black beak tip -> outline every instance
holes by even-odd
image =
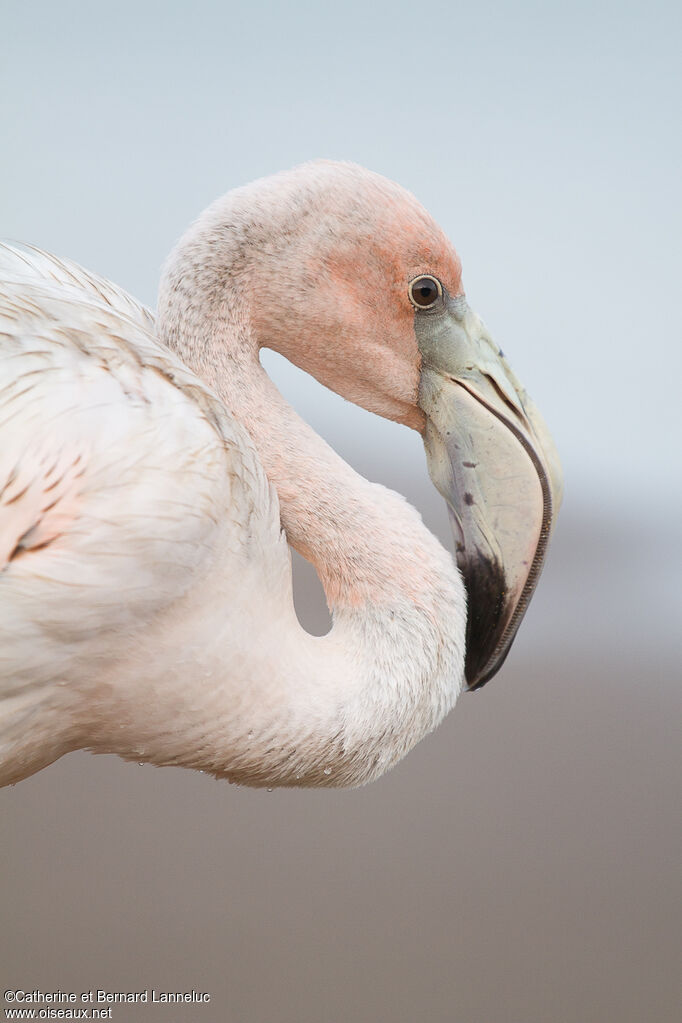
[[[511,647],[511,642],[501,655],[489,669],[478,677],[469,675],[468,671],[465,663],[465,673],[466,691],[472,692],[482,688],[489,681],[496,675],[504,663]]]
[[[457,557],[468,595],[468,610],[466,634],[465,676],[467,690],[473,691],[482,687],[495,675],[504,662],[511,644],[496,654],[497,647],[508,618],[506,579],[498,561],[476,550],[474,557],[469,557],[465,551]]]

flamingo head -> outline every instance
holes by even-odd
[[[316,161],[237,189],[209,209],[197,225],[197,237],[206,237],[206,224],[224,224],[224,235],[209,239],[213,248],[223,246],[222,267],[229,267],[229,287],[239,289],[246,325],[258,347],[271,347],[348,400],[422,433],[431,479],[448,504],[453,529],[457,561],[468,593],[466,678],[469,689],[480,687],[497,672],[506,656],[536,586],[561,496],[561,471],[552,440],[538,412],[479,318],[468,306],[462,286],[461,263],[449,239],[413,195],[388,179],[352,164]]]

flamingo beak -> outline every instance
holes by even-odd
[[[431,479],[448,504],[455,542],[456,557],[468,594],[465,672],[467,687],[472,690],[483,685],[498,671],[506,657],[537,584],[562,494],[562,472],[551,437],[540,415],[478,317],[469,309],[464,298],[447,296],[438,310],[419,310],[415,315],[415,329],[422,358],[419,404],[427,419],[423,437]]]

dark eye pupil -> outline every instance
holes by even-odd
[[[434,303],[439,294],[437,285],[434,280],[427,278],[422,278],[413,282],[411,289],[412,298],[415,304],[425,307]]]

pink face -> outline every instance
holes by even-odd
[[[445,235],[410,193],[379,176],[350,165],[318,163],[298,169],[279,178],[278,207],[292,211],[291,224],[271,225],[277,243],[258,265],[251,293],[251,320],[261,344],[272,347],[334,391],[373,412],[422,431],[425,417],[416,404],[421,363],[414,330],[415,311],[407,290],[411,280],[425,273],[437,277],[452,298],[462,293],[461,268],[458,257]],[[300,207],[301,177],[307,173],[311,179],[311,190]],[[288,191],[294,177],[296,206]]]

